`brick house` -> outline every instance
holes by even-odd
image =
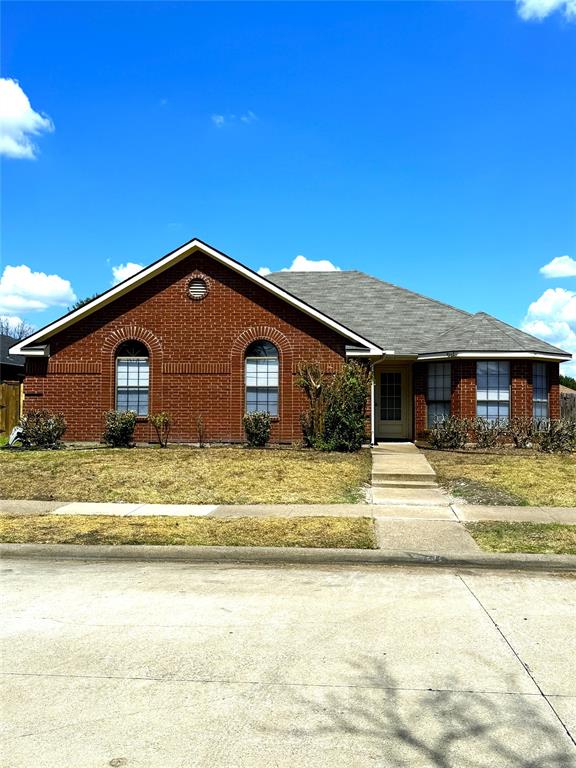
[[[347,359],[362,359],[373,368],[370,422],[372,439],[412,439],[422,436],[433,420],[447,414],[504,418],[513,415],[559,418],[559,364],[571,355],[481,312],[473,315],[358,272],[282,272],[263,277],[196,238],[91,301],[14,345],[9,352],[26,357],[25,407],[62,411],[68,423],[67,440],[98,441],[102,431],[104,411],[115,408],[137,411],[136,440],[153,440],[146,414],[166,409],[175,418],[171,439],[188,443],[197,441],[196,418],[201,415],[209,442],[238,442],[243,440],[242,415],[249,410],[268,410],[274,417],[272,441],[290,443],[301,439],[300,416],[306,404],[294,381],[298,361],[317,361],[328,371],[335,370]]]

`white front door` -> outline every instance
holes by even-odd
[[[411,380],[411,370],[408,366],[398,365],[388,365],[376,369],[375,406],[375,415],[376,439],[412,439]]]

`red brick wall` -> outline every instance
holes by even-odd
[[[43,407],[63,413],[68,423],[66,438],[70,440],[98,440],[102,432],[104,411],[114,407],[115,350],[124,339],[138,339],[147,346],[150,356],[150,411],[168,410],[175,420],[170,439],[177,441],[197,441],[196,416],[203,416],[207,441],[238,441],[243,439],[242,418],[244,411],[244,351],[253,339],[268,339],[278,347],[280,367],[280,392],[279,417],[273,425],[272,441],[291,442],[301,439],[299,415],[306,408],[304,399],[294,382],[295,365],[302,360],[317,360],[328,370],[336,370],[343,363],[346,341],[341,336],[204,254],[196,252],[126,295],[52,338],[50,359],[29,359],[25,384],[25,408]],[[187,285],[191,277],[199,275],[207,281],[210,291],[205,299],[195,302],[187,297]],[[154,439],[154,432],[142,419],[137,426],[136,439],[143,440]]]
[[[560,373],[560,367],[558,363],[548,363],[549,404],[549,415],[551,419],[559,419],[561,415],[560,410],[560,383],[559,379]]]
[[[452,415],[464,418],[474,418],[476,414],[476,361],[470,360],[454,360],[452,363],[452,378],[451,411]]]
[[[422,437],[427,429],[427,404],[426,400],[427,388],[427,379],[428,363],[415,363],[413,369],[414,412],[414,433],[416,437]]]

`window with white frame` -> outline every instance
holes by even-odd
[[[547,367],[545,363],[538,362],[533,364],[532,386],[533,398],[533,417],[536,419],[547,419],[549,415]]]
[[[510,367],[508,361],[477,361],[477,416],[484,418],[491,422],[506,421],[510,414]]]
[[[251,344],[246,351],[245,360],[246,413],[250,413],[258,411],[268,412],[271,416],[278,416],[279,370],[279,362],[278,351],[274,345],[267,341],[261,340]]]
[[[116,353],[116,409],[120,411],[133,411],[139,416],[148,416],[149,391],[149,357],[147,348],[139,341],[127,341],[120,345]]]
[[[451,363],[447,362],[428,363],[427,398],[427,413],[428,427],[432,427],[436,423],[450,416],[451,398]]]

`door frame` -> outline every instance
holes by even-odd
[[[413,440],[413,367],[411,362],[403,361],[377,363],[374,367],[374,395],[373,399],[374,437],[375,443],[379,440]],[[382,372],[401,372],[401,399],[402,418],[396,434],[386,433],[383,428],[386,422],[382,422],[379,417],[380,389],[380,377]]]

